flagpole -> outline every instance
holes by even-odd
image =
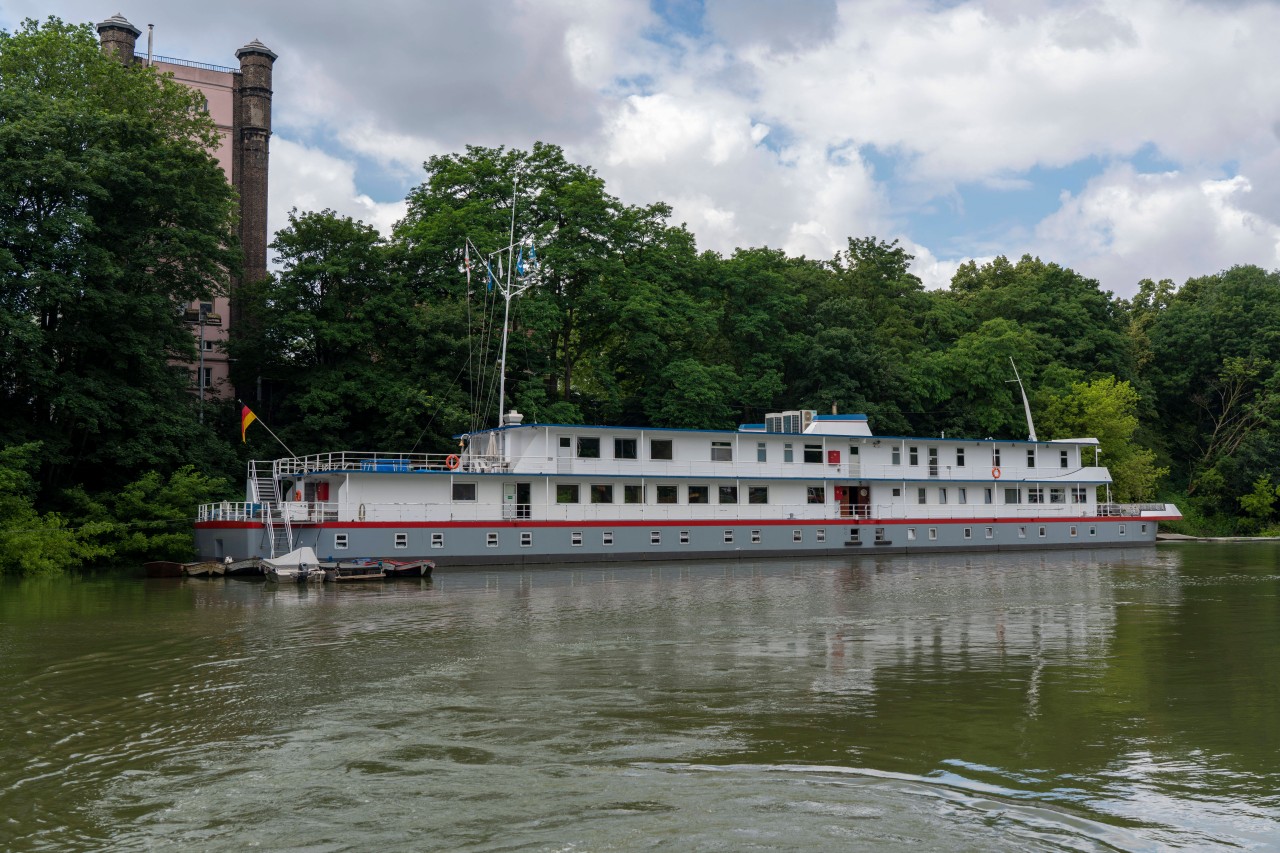
[[[298,458],[271,429],[267,426],[263,420],[254,413],[254,417],[268,432],[286,451],[292,459]],[[236,401],[246,408],[248,408],[246,403],[245,405],[238,397]]]
[[[514,247],[514,234],[516,214],[516,204],[518,185],[518,174],[513,181],[513,194],[510,233],[510,240],[508,248],[508,258],[507,281],[504,290],[504,318],[501,350],[500,373],[500,382],[498,404],[498,427],[504,426],[505,378],[509,316],[511,293],[512,254]]]

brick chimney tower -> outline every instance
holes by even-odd
[[[131,65],[135,60],[135,51],[136,41],[141,31],[127,20],[120,12],[97,25],[97,31],[100,37],[101,50],[105,55],[114,56],[126,65]]]
[[[233,183],[240,196],[239,235],[244,255],[243,281],[256,281],[267,277],[267,208],[269,149],[269,138],[271,134],[272,71],[277,55],[256,39],[235,52],[240,62],[240,71],[235,96],[233,139]],[[232,328],[241,317],[234,294],[231,301]]]

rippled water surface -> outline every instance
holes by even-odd
[[[0,850],[264,849],[329,850],[1053,850],[1280,849],[1280,547],[1195,544],[1097,552],[658,565],[530,571],[438,573],[436,580],[304,589],[233,580],[147,580],[114,576],[0,585]]]

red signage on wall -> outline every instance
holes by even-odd
[[[827,462],[834,465],[840,463],[840,450],[827,450]]]

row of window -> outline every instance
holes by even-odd
[[[930,467],[936,469],[939,464],[939,448],[929,447],[927,451],[927,460]],[[919,446],[907,446],[908,465],[919,466]],[[1030,468],[1037,468],[1037,448],[1026,448],[1026,465]],[[955,450],[955,467],[966,467],[966,449],[958,446]],[[1000,447],[993,447],[991,451],[991,463],[994,468],[1002,467],[1002,453]],[[902,465],[902,452],[900,447],[892,447],[891,452],[891,464],[896,465]],[[1060,468],[1068,468],[1070,463],[1070,452],[1064,449],[1059,451]]]
[[[445,533],[433,531],[430,535],[430,548],[443,548],[445,543]],[[334,550],[346,550],[349,546],[348,533],[337,533],[335,537]],[[399,549],[408,549],[408,533],[394,533],[394,548]],[[531,547],[533,543],[533,531],[519,531],[519,543],[521,547]],[[500,533],[488,532],[486,536],[486,546],[492,548],[500,547]],[[601,542],[603,546],[612,546],[614,542],[614,531],[601,531]],[[575,547],[583,546],[583,533],[575,531],[570,533],[570,544]],[[732,544],[735,540],[735,530],[726,529],[722,532],[724,544]],[[690,531],[682,530],[677,533],[679,545],[690,544]],[[660,545],[662,541],[662,531],[650,531],[650,545]],[[794,528],[792,532],[792,541],[799,544],[804,541],[803,528]],[[759,544],[761,540],[761,530],[753,529],[749,531],[750,544]],[[816,543],[826,542],[826,529],[813,530]],[[861,529],[853,526],[849,531],[849,540],[855,542],[860,539]],[[917,528],[909,526],[906,530],[906,541],[915,541],[917,537]],[[874,530],[876,542],[885,542],[885,528],[878,527]],[[938,539],[938,527],[928,527],[927,533],[928,540],[933,541]],[[993,539],[995,534],[994,527],[988,526],[983,529],[985,539]],[[962,533],[964,540],[973,539],[973,527],[964,527]],[[1024,525],[1018,528],[1018,539],[1026,538],[1028,527]],[[1121,537],[1127,535],[1127,524],[1119,522],[1118,533]],[[1038,538],[1047,537],[1047,527],[1041,524],[1038,528]],[[1097,524],[1088,525],[1088,536],[1097,536]],[[1078,525],[1070,525],[1069,534],[1072,538],[1078,537]],[[1147,526],[1144,522],[1140,527],[1143,534],[1147,533]]]
[[[1069,496],[1072,504],[1088,504],[1088,486],[1052,487],[1047,489],[1037,486],[1025,489],[1026,503],[1035,504],[1046,504],[1046,493],[1049,504],[1066,504]],[[1003,490],[1005,504],[1022,504],[1023,491],[1015,487],[1008,487]],[[938,504],[947,504],[952,494],[950,487],[937,487],[936,494]],[[954,495],[958,504],[968,504],[968,487],[954,487]],[[929,491],[928,487],[918,487],[917,492],[917,504],[924,505],[928,503]],[[995,491],[991,486],[982,489],[982,503],[993,504]],[[893,488],[894,497],[900,497],[900,488]]]
[[[602,439],[598,437],[587,437],[559,436],[560,456],[574,456],[581,459],[600,459],[602,452]],[[638,440],[634,438],[613,438],[613,459],[632,460],[638,459]],[[711,441],[709,457],[712,462],[733,462],[734,441]],[[651,439],[649,458],[653,460],[672,460],[674,456],[673,439]],[[807,463],[821,463],[823,459],[823,444],[803,444],[801,459]],[[768,442],[756,442],[756,462],[768,462]],[[783,463],[795,462],[795,446],[788,442],[783,444]],[[839,451],[830,451],[836,455],[828,457],[828,461],[839,462]],[[850,447],[850,455],[858,455],[858,447]]]

